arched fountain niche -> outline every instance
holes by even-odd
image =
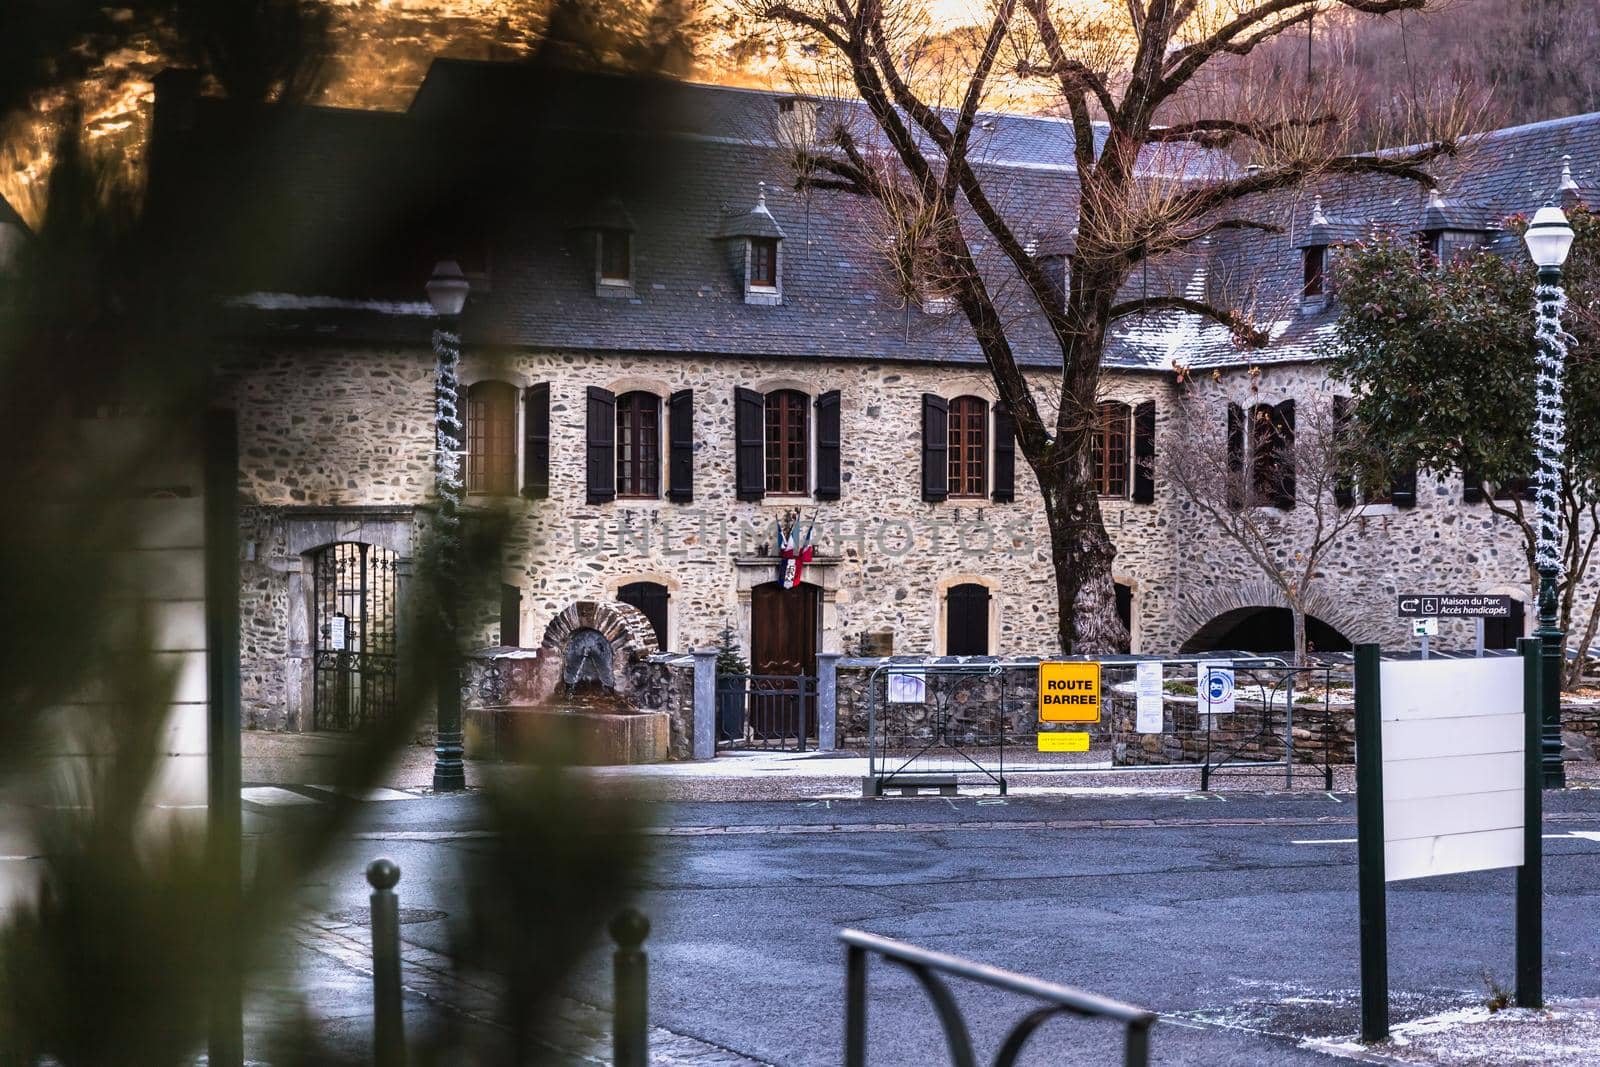
[[[614,601],[584,600],[569,605],[549,623],[528,668],[518,669],[512,683],[503,687],[503,702],[469,711],[469,739],[478,754],[494,758],[534,758],[554,752],[576,762],[602,764],[654,762],[667,757],[671,722],[666,711],[639,708],[641,670],[649,656],[659,651],[653,627],[638,607]]]

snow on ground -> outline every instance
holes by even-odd
[[[1428,1065],[1439,1067],[1589,1067],[1600,1060],[1600,1001],[1587,1000],[1558,1004],[1544,1010],[1510,1008],[1494,1011],[1483,1005],[1443,1011],[1394,1025],[1388,1042],[1367,1047],[1352,1039],[1307,1039],[1301,1047],[1370,1062]]]

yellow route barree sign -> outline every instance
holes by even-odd
[[[1094,663],[1042,662],[1039,666],[1039,705],[1038,718],[1040,722],[1099,722],[1101,717],[1101,689],[1100,664]]]

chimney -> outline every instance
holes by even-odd
[[[795,95],[779,98],[778,105],[777,138],[780,146],[793,150],[802,150],[814,147],[816,143],[819,108],[818,100],[810,97]]]

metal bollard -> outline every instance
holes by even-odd
[[[614,955],[614,1030],[613,1051],[614,1067],[647,1067],[649,1055],[647,1033],[648,959],[641,947],[651,928],[648,919],[636,909],[628,908],[619,913],[611,922],[609,930],[618,947]]]
[[[376,1067],[404,1067],[406,1056],[403,1016],[399,942],[398,899],[393,890],[402,874],[397,864],[386,858],[377,858],[369,864],[365,876],[374,890],[370,897],[374,996],[374,1060]]]

